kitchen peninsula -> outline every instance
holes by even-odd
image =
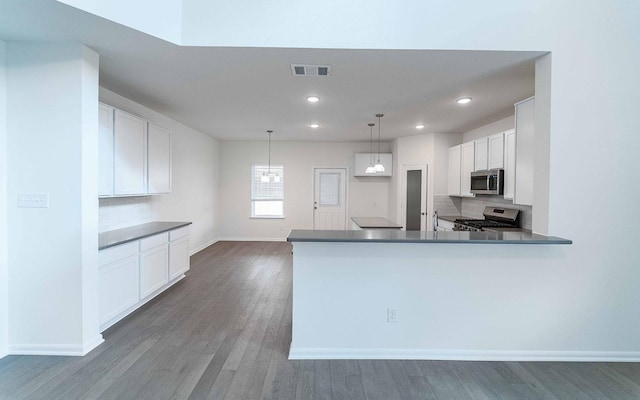
[[[327,231],[292,230],[288,238],[293,246],[293,314],[290,359],[427,359],[518,360],[580,359],[581,353],[554,349],[548,328],[559,317],[558,300],[544,294],[556,291],[562,275],[566,246],[570,240],[524,232],[409,232],[394,230]]]

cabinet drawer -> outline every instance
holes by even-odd
[[[168,243],[168,231],[163,233],[148,237],[140,240],[140,251],[143,252],[157,246]]]
[[[190,226],[186,226],[181,228],[173,230],[169,232],[169,240],[172,241],[188,236],[190,231]]]
[[[132,255],[138,255],[138,241],[134,241],[132,242],[99,251],[99,265],[101,266],[109,264]]]

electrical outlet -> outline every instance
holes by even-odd
[[[48,193],[22,193],[22,192],[18,194],[18,208],[49,208],[49,197]]]
[[[396,323],[397,321],[397,310],[393,308],[388,308],[387,311],[387,322],[390,323]]]

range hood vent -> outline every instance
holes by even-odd
[[[298,76],[311,76],[315,77],[320,76],[331,76],[331,65],[319,65],[297,64],[291,64],[291,68],[293,75]]]

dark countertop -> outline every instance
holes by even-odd
[[[159,222],[154,222],[142,224],[105,232],[99,234],[99,250],[101,250],[136,240],[154,235],[192,224],[192,222],[175,222],[157,221]]]
[[[288,242],[329,242],[374,243],[413,243],[436,244],[448,243],[463,244],[528,244],[545,245],[572,244],[571,240],[556,237],[540,235],[529,232],[518,231],[492,232],[442,231],[438,232],[430,231],[426,232],[393,230],[372,230],[338,231],[316,230],[292,230],[287,238]]]
[[[380,228],[395,229],[400,229],[403,227],[388,219],[380,217],[351,217],[352,221],[357,224],[360,228],[367,229],[375,228],[380,229]]]

